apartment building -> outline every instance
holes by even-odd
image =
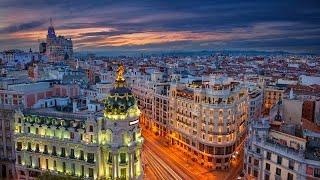
[[[272,179],[281,180],[285,179],[290,180],[310,179],[311,180],[320,179],[320,138],[319,134],[308,130],[303,130],[301,126],[289,124],[285,124],[270,122],[268,118],[264,118],[259,121],[252,121],[250,127],[249,136],[245,146],[244,172],[248,179],[256,179],[267,180]]]
[[[248,117],[248,91],[242,83],[235,81],[231,78],[218,76],[209,78],[212,80],[206,82],[200,81],[194,81],[188,84],[172,84],[170,88],[169,102],[170,122],[170,131],[169,136],[171,144],[187,153],[190,157],[204,166],[216,169],[227,169],[230,165],[231,158],[238,150],[245,137]]]
[[[286,86],[276,85],[269,85],[264,88],[264,93],[263,91],[264,96],[263,101],[263,110],[264,114],[268,114],[268,113],[272,107],[273,106],[280,100],[282,100],[283,97],[286,90]]]
[[[0,89],[0,104],[8,105],[21,106],[26,108],[30,108],[34,106],[37,102],[41,100],[58,96],[63,97],[77,97],[80,93],[80,87],[75,84],[62,84],[57,80],[45,80],[41,81],[29,83],[25,83],[9,84],[6,89]]]
[[[261,87],[257,85],[254,86],[249,86],[248,91],[249,98],[248,102],[249,110],[249,120],[255,120],[260,118],[262,112],[263,102],[263,91]]]
[[[136,97],[138,102],[139,107],[143,112],[140,117],[141,123],[148,129],[152,130],[156,135],[166,136],[168,131],[169,121],[168,122],[169,116],[169,92],[170,84],[167,80],[166,74],[161,72],[153,72],[150,74],[136,74],[132,77],[136,77],[131,80],[131,84],[132,90]]]

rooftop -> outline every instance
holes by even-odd
[[[316,139],[318,140],[311,140],[307,142],[306,147],[307,145],[305,155],[306,159],[314,160],[316,161],[320,161],[320,139]]]
[[[81,120],[85,120],[90,116],[92,112],[86,111],[81,111],[76,113],[70,112],[59,111],[55,108],[42,108],[38,109],[28,109],[24,110],[24,114],[27,115],[34,115],[48,117],[54,117],[63,119],[68,120],[73,120],[77,119]]]

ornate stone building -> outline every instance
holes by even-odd
[[[54,61],[52,62],[58,61],[65,60],[69,59],[73,57],[73,44],[71,38],[66,38],[63,36],[57,36],[55,32],[54,28],[52,24],[52,20],[50,20],[50,25],[48,29],[48,32],[46,40],[46,46],[45,50],[47,55],[49,59],[49,61]]]
[[[123,66],[120,66],[117,79],[112,90],[105,100],[105,108],[103,112],[91,113],[87,111],[74,113],[57,111],[51,108],[29,110],[18,113],[15,116],[16,166],[19,179],[33,179],[45,172],[56,175],[66,176],[81,177],[87,179],[141,179],[143,175],[143,171],[141,161],[141,150],[143,141],[139,126],[139,117],[140,113],[133,95],[127,87],[123,75]]]
[[[227,169],[230,165],[231,159],[238,154],[243,141],[246,135],[248,116],[248,92],[246,87],[242,83],[235,81],[231,78],[225,77],[212,77],[209,82],[195,81],[189,84],[173,84],[170,88],[170,96],[169,100],[170,108],[170,128],[169,137],[172,144],[185,152],[193,159],[203,165],[215,169]]]
[[[132,84],[133,90],[138,100],[138,104],[142,112],[140,118],[142,127],[149,129],[172,146],[186,153],[187,157],[207,168],[218,169],[227,169],[230,165],[231,160],[240,154],[241,145],[246,135],[249,116],[248,104],[250,98],[246,84],[227,77],[210,77],[209,81],[195,80],[191,82],[181,81],[176,81],[176,77],[171,80],[164,78],[165,74],[154,72],[152,74],[132,76]],[[261,95],[259,99],[262,101]]]

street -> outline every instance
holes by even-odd
[[[211,170],[203,167],[199,164],[186,157],[187,156],[177,149],[173,147],[168,147],[161,139],[162,137],[157,136],[152,133],[148,131],[143,131],[143,137],[145,138],[142,157],[144,166],[145,174],[144,179],[151,180],[166,179],[186,179],[190,180],[195,179],[199,179],[203,180],[208,179],[223,179],[227,180],[232,179],[236,179],[242,168],[240,161],[241,155],[240,155],[238,160],[232,162],[229,170],[225,171],[221,171]]]

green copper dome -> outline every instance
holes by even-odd
[[[105,105],[104,113],[107,118],[116,120],[134,116],[139,116],[140,112],[136,104],[136,101],[130,89],[126,87],[124,78],[123,77],[124,70],[123,66],[120,66],[118,70],[118,75],[115,84],[114,88],[110,91],[110,93],[104,101]]]

